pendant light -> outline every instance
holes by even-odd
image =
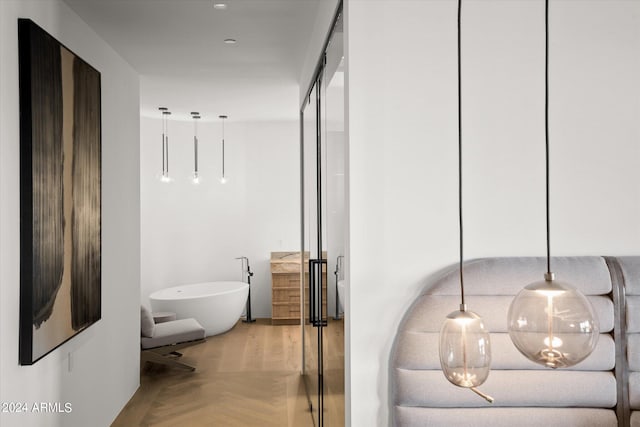
[[[479,391],[476,387],[484,383],[489,374],[491,359],[490,336],[481,317],[477,314],[467,309],[464,296],[463,251],[462,181],[462,111],[461,76],[461,0],[458,0],[458,96],[458,160],[459,182],[459,229],[460,249],[459,272],[460,276],[461,302],[459,309],[449,314],[446,318],[440,330],[439,351],[440,361],[443,373],[449,382],[459,387],[468,388],[489,402],[493,403],[493,398]]]
[[[158,107],[161,112],[162,126],[162,172],[160,178],[161,182],[167,183],[172,181],[169,174],[169,146],[168,123],[168,116],[172,114],[170,113],[166,107]]]
[[[550,368],[559,368],[573,366],[588,357],[596,346],[599,334],[599,325],[591,303],[583,294],[570,284],[556,281],[554,275],[551,271],[550,252],[549,177],[549,120],[548,116],[549,102],[548,68],[549,58],[548,0],[545,0],[545,142],[546,164],[546,213],[547,271],[544,275],[544,280],[530,284],[520,291],[511,303],[508,314],[508,326],[510,338],[518,350],[526,357],[534,362]]]
[[[192,176],[191,174],[191,179],[193,184],[199,184],[201,179],[199,175],[198,166],[198,143],[197,122],[201,117],[198,112],[191,112],[191,115],[194,121],[194,170]]]
[[[225,119],[227,119],[227,115],[220,115],[219,118],[222,119],[222,175],[220,181],[223,185],[227,182],[227,178],[225,176],[225,123]]]

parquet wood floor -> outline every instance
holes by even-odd
[[[239,322],[232,330],[224,334],[207,338],[207,342],[183,350],[183,362],[197,367],[194,373],[152,364],[141,367],[141,386],[111,426],[118,427],[150,426],[163,427],[313,427],[304,386],[301,375],[301,347],[300,325],[271,326],[269,319],[259,319],[256,323],[248,324]]]

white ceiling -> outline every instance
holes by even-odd
[[[167,106],[173,113],[173,119],[188,118],[191,111],[199,111],[205,120],[218,120],[218,115],[225,114],[233,121],[297,119],[299,92],[298,83],[315,20],[319,0],[227,0],[228,8],[224,10],[213,9],[213,0],[63,0],[77,13],[141,75],[141,112],[143,116],[159,117],[158,106]],[[223,43],[226,38],[234,38],[238,43],[231,45]]]

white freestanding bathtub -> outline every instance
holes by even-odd
[[[205,328],[207,336],[220,334],[227,331],[233,327],[241,316],[247,300],[249,288],[248,283],[228,281],[221,281],[178,286],[164,289],[154,292],[149,296],[153,312],[175,312],[177,319],[194,318]]]

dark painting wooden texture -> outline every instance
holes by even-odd
[[[73,328],[77,331],[100,319],[101,297],[100,291],[101,271],[101,223],[101,196],[100,192],[101,184],[100,105],[100,74],[84,62],[76,58],[74,62],[74,131],[73,148],[74,154],[73,177],[73,241],[74,255],[72,259],[72,296],[71,301]]]
[[[30,20],[20,19],[18,23],[20,79],[20,158],[21,276],[20,291],[20,364],[33,363],[101,318],[101,140],[100,73],[70,51]]]

